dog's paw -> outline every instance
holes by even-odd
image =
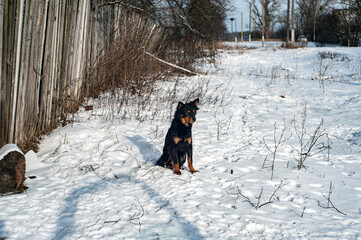
[[[195,170],[191,164],[189,167],[189,170],[192,174],[196,172],[200,172],[196,170]]]
[[[174,171],[174,174],[179,175],[183,174],[179,171]]]

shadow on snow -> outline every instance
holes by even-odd
[[[153,199],[157,199],[156,201],[159,205],[161,207],[166,210],[171,217],[176,220],[176,221],[181,228],[181,231],[186,235],[188,239],[205,239],[199,232],[198,228],[196,227],[190,222],[180,215],[181,211],[182,210],[174,208],[169,201],[163,197],[149,185],[144,181],[133,176],[122,174],[115,174],[118,178],[117,180],[111,179],[106,179],[91,183],[85,186],[79,187],[72,190],[65,199],[64,207],[60,214],[57,225],[54,238],[52,239],[63,239],[64,237],[71,238],[71,237],[75,231],[75,214],[78,209],[78,205],[83,195],[88,194],[92,194],[107,188],[110,183],[114,183],[114,181],[127,181],[132,182],[136,185],[140,186],[146,194],[150,196]],[[160,152],[152,145],[148,143],[145,139],[138,135],[136,137],[127,137],[131,141],[138,147],[144,159],[149,160],[155,157],[154,155],[160,156]],[[1,228],[1,221],[0,226]]]

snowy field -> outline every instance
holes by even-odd
[[[117,102],[105,95],[98,100],[91,100],[86,104],[95,106],[93,111],[80,111],[72,117],[74,121],[65,127],[60,127],[41,141],[39,154],[28,157],[27,190],[21,194],[0,197],[0,239],[233,239],[361,239],[361,48],[322,48],[310,47],[288,50],[277,48],[280,43],[267,43],[267,48],[259,48],[260,43],[227,44],[234,50],[220,50],[216,64],[202,67],[203,76],[183,77],[174,82],[159,83],[159,90],[151,105],[137,116],[143,121],[134,120],[137,110],[130,107],[125,114],[117,108]],[[193,100],[200,96],[200,108],[193,129],[194,168],[200,171],[192,175],[186,168],[179,177],[171,171],[154,165],[161,154],[165,136],[178,101]],[[246,50],[241,47],[256,48]]]

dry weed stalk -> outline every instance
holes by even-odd
[[[237,187],[237,194],[236,192],[237,197],[235,201],[237,201],[239,197],[241,197],[245,200],[243,201],[246,202],[250,203],[250,205],[256,209],[256,210],[266,205],[273,203],[275,199],[277,199],[279,198],[274,195],[284,186],[288,184],[287,183],[283,183],[283,181],[282,179],[279,185],[278,185],[269,198],[268,201],[261,203],[261,199],[263,195],[263,188],[261,188],[261,190],[258,196],[254,198],[258,201],[257,202],[253,202],[250,198],[243,194],[241,190]]]
[[[216,94],[214,100],[214,104],[218,104],[215,111],[214,115],[214,119],[217,126],[217,140],[220,140],[220,136],[223,135],[227,135],[230,127],[231,121],[233,116],[233,112],[229,113],[230,114],[225,114],[225,112],[228,108],[228,107],[231,103],[231,101],[227,101],[227,96],[231,95],[232,89],[228,90],[227,86],[226,88],[221,90],[220,94]]]
[[[325,206],[321,205],[319,200],[318,202],[318,206],[322,207],[320,208],[330,209],[334,209],[339,213],[346,216],[347,214],[341,211],[336,207],[335,206],[331,200],[331,196],[333,192],[334,187],[332,183],[332,181],[331,180],[329,187],[329,191],[327,196],[326,196],[322,193],[321,193],[323,197],[324,197],[326,201],[327,199],[327,205]]]
[[[273,143],[272,147],[271,145],[270,147],[266,142],[265,138],[263,138],[263,141],[266,148],[268,149],[272,156],[271,163],[271,180],[273,179],[275,166],[276,155],[280,145],[288,140],[292,137],[292,132],[287,138],[285,135],[286,129],[287,131],[287,126],[284,119],[284,124],[279,137],[276,136],[277,128],[277,123],[274,124]],[[265,166],[265,164],[269,155],[267,155],[263,163],[263,169]]]
[[[325,80],[328,80],[329,78],[327,75],[332,68],[331,62],[332,58],[328,59],[327,54],[320,52],[317,56],[318,61],[314,63],[314,70],[316,74],[316,78],[313,78],[319,80],[319,85],[323,92],[324,94],[325,92]]]
[[[159,27],[153,22],[135,13],[123,10],[119,21],[118,28],[115,32],[113,41],[107,49],[104,49],[104,53],[99,55],[95,66],[89,71],[86,83],[84,88],[83,97],[97,97],[101,93],[110,90],[114,93],[115,89],[120,88],[124,91],[125,97],[129,94],[134,95],[141,95],[145,92],[151,91],[155,81],[161,78],[165,74],[164,67],[155,59],[149,56],[146,52],[156,55],[161,51],[164,40],[165,33],[163,29]]]
[[[305,104],[305,106],[302,115],[301,129],[297,129],[296,122],[294,119],[294,130],[299,142],[299,148],[292,148],[298,153],[298,157],[296,159],[298,164],[297,166],[298,170],[303,169],[301,168],[306,168],[304,163],[308,158],[316,155],[324,151],[331,149],[330,143],[332,143],[325,129],[322,128],[324,122],[322,118],[320,122],[312,134],[308,134],[307,131],[306,121],[307,117],[307,108]],[[323,141],[324,137],[327,141],[327,144]]]

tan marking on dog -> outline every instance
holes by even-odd
[[[192,143],[192,138],[190,136],[189,138],[185,138],[185,141],[189,142],[187,143],[190,144]]]
[[[179,168],[179,164],[174,164],[172,161],[174,172],[175,174],[180,175],[181,175],[180,169]]]
[[[186,123],[185,118],[181,118],[181,120],[182,124],[186,125]]]
[[[189,117],[183,117],[185,118],[181,118],[181,121],[184,125],[188,126],[189,124]]]
[[[175,143],[176,144],[178,144],[181,140],[182,139],[178,137],[174,137],[173,140]]]
[[[192,164],[192,160],[189,156],[188,159],[188,165],[189,169],[192,174],[195,172],[197,172],[199,171],[195,170]]]

